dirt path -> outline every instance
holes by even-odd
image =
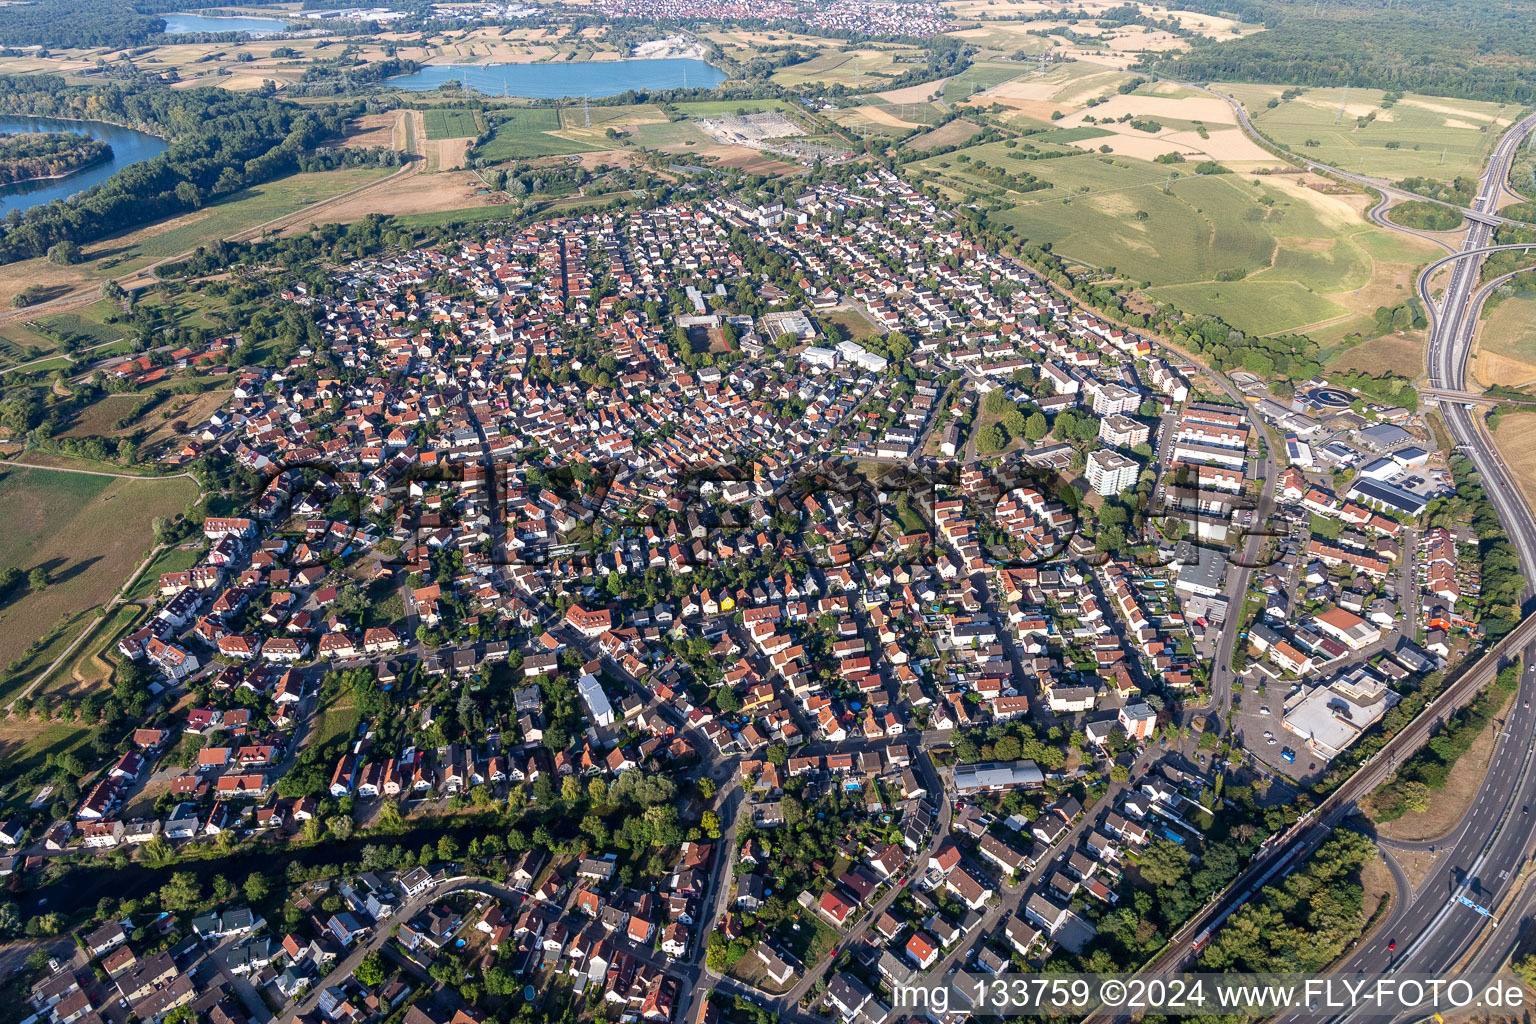
[[[420,169],[420,160],[408,160],[401,168],[386,177],[364,184],[291,212],[246,228],[225,237],[225,241],[242,242],[259,236],[266,230],[280,230],[302,220],[312,220],[315,212],[352,200],[416,174]],[[34,318],[41,313],[58,313],[94,303],[101,297],[98,285],[79,288],[55,299],[21,308],[0,312],[0,325]],[[132,273],[115,280],[127,291],[147,287],[156,282],[154,271],[164,265],[183,260],[193,255],[196,249],[191,249],[156,261]],[[412,133],[408,127],[406,135],[410,138]]]
[[[40,471],[50,471],[130,480],[149,481],[171,480],[181,478],[190,479],[197,483],[196,478],[189,472],[170,475],[140,475],[88,470],[65,467],[41,465],[9,460],[0,464],[4,466],[33,469]]]

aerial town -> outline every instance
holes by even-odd
[[[52,860],[154,863],[158,876],[135,891],[103,892],[92,923],[27,992],[34,1021],[61,1024],[166,1020],[475,1024],[552,996],[604,1020],[702,1023],[749,1013],[875,1024],[897,1017],[892,989],[934,972],[1001,973],[1053,963],[1129,969],[1237,872],[1237,859],[1309,812],[1311,786],[1365,757],[1403,698],[1481,645],[1478,544],[1465,514],[1432,515],[1457,495],[1457,476],[1417,415],[1313,382],[1280,399],[1253,373],[1220,383],[1194,361],[1076,305],[1019,262],[974,244],[954,217],[893,173],[870,169],[765,202],[706,191],[654,209],[557,219],[481,243],[384,253],[282,287],[310,331],[291,366],[242,369],[231,397],[164,458],[216,467],[240,502],[196,524],[194,565],[159,576],[155,616],[117,644],[145,691],[129,745],[64,807],[51,785],[0,832],[12,878],[45,872]],[[176,353],[172,374],[227,358],[236,337]],[[830,312],[868,321],[861,344]],[[1153,884],[1183,887],[1154,909]],[[126,360],[120,376],[168,371]]]

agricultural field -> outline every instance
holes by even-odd
[[[1354,345],[1342,348],[1326,357],[1325,361],[1329,369],[1366,372],[1375,375],[1388,372],[1410,379],[1418,378],[1425,370],[1425,333],[1421,330],[1393,333],[1366,340]],[[1320,335],[1324,332],[1313,332]]]
[[[1030,126],[1050,122],[1054,113],[1071,114],[1085,109],[1089,101],[1116,96],[1119,87],[1138,76],[1090,62],[1071,62],[1045,66],[1043,70],[1026,64],[1019,66],[1020,75],[971,95],[966,100],[970,105],[1000,108],[1005,119],[1013,115],[1023,116]]]
[[[942,89],[942,98],[944,102],[952,104],[961,102],[976,94],[1003,84],[1035,70],[1035,65],[1016,62],[992,62],[976,61],[960,73],[945,80]]]
[[[1493,433],[1494,442],[1513,474],[1528,505],[1536,510],[1536,414],[1521,412],[1502,416]]]
[[[562,129],[562,112],[553,108],[520,108],[491,114],[491,138],[473,151],[475,157],[497,162],[542,156],[564,155],[596,151],[613,145],[598,145],[595,139],[601,139],[607,128],[616,126],[611,120],[599,128],[595,117],[593,129],[578,129],[594,137],[586,140],[569,137],[571,133],[557,134]]]
[[[807,84],[827,86],[842,85],[851,89],[878,90],[886,83],[921,65],[917,61],[918,51],[913,47],[878,49],[866,47],[847,50],[830,48],[823,50],[811,59],[774,72],[770,80],[775,84],[791,88]],[[912,58],[906,62],[897,62],[898,55]]]
[[[691,118],[709,118],[745,112],[751,113],[764,111],[789,109],[791,105],[783,100],[775,98],[758,99],[685,101],[669,104],[669,107]]]
[[[931,125],[937,123],[948,115],[948,111],[935,102],[924,100],[890,99],[883,95],[868,97],[869,102],[856,110],[867,110],[871,117],[883,116],[894,118],[905,123],[914,123],[920,125]],[[903,94],[907,90],[897,90]]]
[[[1092,0],[1072,6],[1072,21],[1061,20],[1062,5],[1036,0],[948,0],[944,5],[957,20],[978,22],[977,26],[953,34],[983,49],[982,55],[1016,53],[1034,54],[1049,50],[1062,57],[1087,59],[1120,68],[1133,64],[1144,54],[1187,49],[1190,41],[1174,33],[1134,24],[1100,29],[1095,21],[1114,8],[1126,6],[1117,0]],[[1156,19],[1174,19],[1182,30],[1216,38],[1229,39],[1262,31],[1262,26],[1238,22],[1222,16],[1178,10],[1142,2],[1130,4]],[[1075,41],[1060,33],[1047,39],[1031,33],[1044,30],[1053,32],[1066,28],[1090,40]]]
[[[48,754],[79,753],[90,740],[91,730],[78,724],[42,722],[28,719],[10,718],[0,724],[0,754],[12,777],[19,777],[44,764]],[[23,808],[34,792],[30,790],[14,793],[4,802],[8,810]]]
[[[50,583],[38,594],[22,589],[0,607],[0,665],[11,663],[27,646],[62,619],[106,602],[153,546],[152,521],[158,515],[176,515],[197,497],[196,483],[186,478],[129,480],[78,473],[7,467],[0,479],[0,505],[7,509],[8,530],[0,538],[0,566],[13,566],[25,573],[40,567],[48,572]],[[91,537],[90,545],[82,545],[81,537]]]
[[[436,108],[431,108],[423,112],[427,140],[471,138],[478,136],[480,132],[480,126],[474,111]]]
[[[107,277],[119,277],[225,237],[229,237],[388,175],[389,168],[349,168],[332,171],[296,174],[254,186],[199,210],[82,246],[86,261],[72,266],[60,266],[41,258],[16,262],[0,267],[0,291],[10,295],[34,283],[63,289],[94,285]]]
[[[1425,243],[1386,234],[1362,219],[1357,201],[1322,194],[1292,176],[1197,175],[1188,164],[1167,165],[1115,155],[1087,154],[1040,160],[1019,159],[1002,143],[990,143],[922,160],[907,166],[953,199],[979,199],[1002,205],[989,215],[1036,244],[1050,244],[1059,255],[1144,284],[1149,295],[1186,311],[1212,313],[1250,333],[1269,334],[1312,328],[1335,330],[1338,335],[1318,338],[1325,343],[1366,327],[1377,305],[1398,305],[1405,296],[1395,289],[1429,253]],[[1004,190],[986,176],[998,168],[1018,182],[1030,174],[1053,186],[1035,191]],[[1047,152],[1062,150],[1039,142],[1024,140]]]
[[[134,628],[146,611],[144,607],[132,604],[125,604],[117,607],[78,648],[75,653],[42,681],[41,691],[49,695],[79,696],[108,681],[120,656],[113,650],[117,642]]]
[[[157,596],[159,577],[165,573],[182,571],[197,565],[202,556],[202,546],[179,546],[166,549],[159,554],[135,583],[127,595],[129,601],[151,600]]]
[[[98,57],[111,63],[130,58],[148,74],[176,72],[178,89],[213,85],[237,91],[255,90],[270,80],[281,91],[297,80],[314,61],[334,56],[337,42],[353,48],[361,60],[374,63],[392,55],[426,64],[478,64],[508,62],[523,63],[580,59],[613,60],[626,56],[583,39],[596,33],[592,28],[574,31],[566,27],[474,27],[437,33],[425,38],[419,33],[382,32],[361,43],[356,36],[319,35],[288,38],[278,42],[266,37],[237,42],[199,42],[177,41],[131,51],[91,49],[51,51],[46,59],[24,50],[16,56],[0,58],[0,73],[15,74],[39,73],[66,74],[94,69]],[[296,57],[272,56],[278,44],[297,51]],[[257,16],[272,16],[272,10],[257,10]]]
[[[407,175],[393,179],[367,192],[330,205],[325,212],[326,222],[350,223],[384,210],[403,220],[417,215],[476,210],[482,206],[503,214],[509,207],[497,204],[501,200],[473,173],[458,171],[449,173]],[[292,235],[307,230],[307,224],[301,220],[284,230],[283,234]]]
[[[1519,292],[1501,301],[1479,324],[1473,366],[1474,376],[1484,384],[1502,384],[1516,386],[1536,380],[1536,292]]]
[[[905,144],[910,148],[923,151],[963,144],[982,130],[976,123],[960,118],[949,122],[933,130],[908,140]]]
[[[904,120],[895,114],[893,108],[870,104],[858,107],[842,108],[829,116],[834,122],[860,136],[883,136],[893,138],[902,138],[923,127],[921,123]]]
[[[664,152],[685,152],[689,149],[715,145],[714,141],[690,121],[663,122],[639,125],[629,131],[626,137],[640,147]]]
[[[1053,122],[1057,130],[1035,137],[1054,142],[1075,144],[1086,149],[1101,150],[1147,160],[1175,151],[1190,161],[1217,160],[1236,170],[1277,169],[1287,165],[1248,138],[1238,127],[1235,113],[1225,100],[1164,83],[1146,83],[1129,93],[1118,92],[1091,97],[1095,104],[1078,107]]]
[[[60,433],[64,437],[91,436],[111,437],[117,432],[114,427],[116,421],[130,412],[142,398],[136,394],[105,395],[77,412]]]
[[[91,320],[74,313],[65,313],[44,317],[34,322],[36,327],[48,335],[62,339],[74,338],[84,346],[97,346],[122,340],[123,332],[109,325]]]
[[[1270,99],[1280,100],[1282,86],[1223,84],[1215,88],[1236,97],[1247,108],[1257,128],[1302,155],[1352,171],[1394,180],[1416,175],[1448,180],[1458,175],[1478,175],[1501,129],[1516,120],[1520,108],[1496,103],[1407,94],[1385,108],[1381,90],[1306,88],[1300,96],[1268,106]]]

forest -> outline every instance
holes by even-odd
[[[41,256],[60,241],[81,244],[130,228],[201,207],[204,203],[297,170],[306,154],[322,141],[340,133],[347,112],[335,106],[309,107],[255,94],[238,94],[212,88],[176,90],[160,85],[143,84],[72,87],[56,76],[0,76],[0,111],[25,115],[96,119],[130,126],[170,138],[170,147],[160,155],[124,168],[101,184],[65,200],[9,213],[0,229],[0,263]]]
[[[1200,41],[1184,54],[1164,57],[1156,63],[1156,70],[1184,80],[1265,82],[1325,87],[1350,86],[1526,104],[1536,98],[1536,23],[1519,0],[1492,0],[1474,5],[1447,0],[1424,0],[1411,4],[1386,4],[1369,0],[1333,0],[1319,4],[1280,0],[1272,3],[1243,5],[1248,16],[1262,12],[1269,30],[1238,39]],[[1177,8],[1233,10],[1230,3],[1203,5],[1197,0],[1174,3]]]
[[[0,5],[0,37],[11,46],[40,46],[44,48],[124,48],[141,44],[152,36],[163,32],[166,23],[159,17],[142,14],[125,0],[45,0],[39,3]]]
[[[1364,926],[1363,890],[1358,880],[1359,869],[1377,854],[1372,840],[1355,831],[1340,828],[1307,862],[1305,867],[1266,887],[1258,896],[1233,914],[1202,954],[1202,969],[1231,972],[1318,972],[1328,967],[1358,939]]]
[[[107,159],[112,155],[111,147],[104,141],[73,133],[26,132],[0,137],[0,184],[8,184],[62,176]]]

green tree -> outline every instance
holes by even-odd
[[[166,884],[160,888],[158,895],[162,908],[173,913],[192,910],[199,905],[203,897],[201,885],[194,874],[190,872],[176,872]]]
[[[977,451],[984,454],[992,454],[1002,451],[1007,444],[1007,440],[1001,427],[997,424],[991,424],[981,429],[977,436]]]
[[[383,983],[386,978],[385,960],[381,950],[375,949],[365,955],[352,974],[360,983],[369,988],[373,988]]]
[[[1166,839],[1160,839],[1153,842],[1142,855],[1140,870],[1141,877],[1149,884],[1159,889],[1171,888],[1187,875],[1191,856],[1183,846]]]
[[[1036,411],[1027,418],[1024,429],[1024,433],[1027,439],[1032,442],[1038,442],[1046,436],[1049,430],[1049,425],[1043,413]]]
[[[259,872],[252,872],[247,877],[243,885],[243,889],[246,899],[253,904],[259,904],[266,900],[270,892],[270,885],[265,875]]]

